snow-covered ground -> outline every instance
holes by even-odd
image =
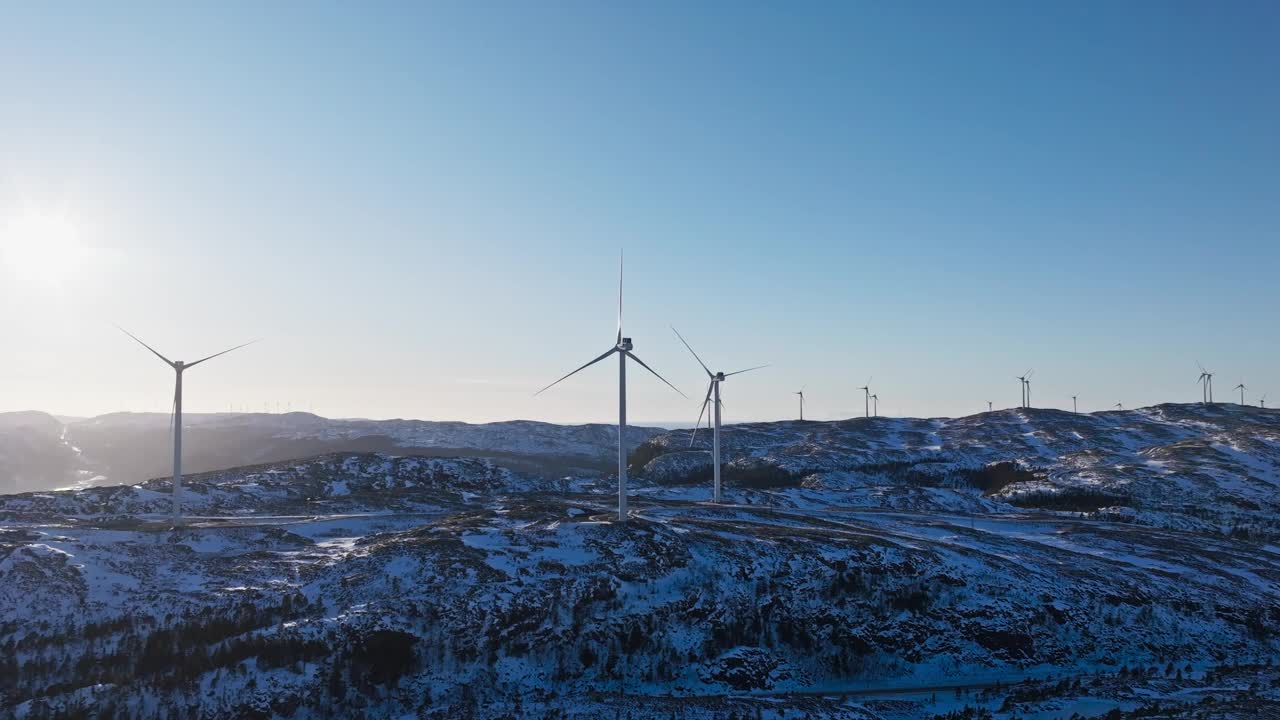
[[[102,717],[198,713],[201,717],[691,717],[966,718],[1152,717],[1242,718],[1267,717],[1280,703],[1280,543],[1268,538],[1276,507],[1255,489],[1275,479],[1271,417],[1247,418],[1233,410],[1165,407],[1086,420],[1037,417],[1043,410],[953,421],[887,420],[735,427],[726,433],[734,460],[756,458],[755,473],[727,474],[726,504],[712,505],[694,453],[638,451],[632,460],[653,470],[637,480],[631,521],[614,521],[611,480],[595,476],[553,481],[503,468],[487,460],[340,454],[193,477],[183,499],[192,520],[176,532],[167,526],[167,482],[0,497],[0,714],[39,719],[91,705]],[[1051,499],[1087,484],[1125,502],[1083,511]],[[1199,498],[1195,513],[1160,495],[1158,483]],[[1249,521],[1251,532],[1230,531],[1219,518]],[[681,446],[675,433],[654,440],[657,448]],[[658,471],[681,457],[683,475]]]

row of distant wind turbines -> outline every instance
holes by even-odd
[[[1213,374],[1197,363],[1201,372],[1197,384],[1202,385],[1202,404],[1213,404],[1212,382]],[[1035,371],[1030,369],[1021,376],[1015,376],[1015,379],[1019,380],[1022,392],[1021,408],[1031,408],[1030,379]],[[1241,381],[1233,390],[1240,390],[1240,405],[1246,405],[1244,392],[1247,388]],[[1078,395],[1072,395],[1073,407],[1073,413],[1078,413]],[[1259,407],[1265,408],[1267,395],[1263,394],[1259,399]],[[1113,407],[1123,411],[1123,404],[1118,402]],[[988,400],[988,410],[992,410],[992,403]]]
[[[627,358],[633,360],[683,397],[688,397],[633,353],[634,345],[632,339],[623,335],[623,264],[620,258],[617,331],[614,347],[534,393],[539,395],[588,367],[617,354],[619,363],[618,473],[617,504],[618,520],[627,520],[627,462],[625,432],[627,426],[626,413],[627,402],[626,381]],[[170,426],[174,442],[173,455],[172,508],[174,526],[180,525],[182,519],[180,495],[182,479],[182,401],[183,373],[199,364],[253,344],[256,340],[236,346],[190,363],[170,360],[136,336],[117,326],[124,333],[148,350],[175,371],[175,386]],[[708,376],[709,384],[690,441],[691,448],[705,413],[712,430],[713,485],[713,502],[720,503],[722,499],[720,440],[721,432],[721,386],[729,377],[764,368],[769,365],[756,366],[733,372],[711,371],[681,334],[673,327],[673,331]],[[864,391],[864,411],[867,416],[878,415],[878,395],[871,392],[869,379],[858,389]],[[1030,382],[1034,370],[1029,370],[1020,376],[1016,376],[1022,389],[1022,408],[1031,407]],[[1200,366],[1201,373],[1198,383],[1203,386],[1203,402],[1213,403],[1212,388],[1213,374]],[[793,393],[799,397],[800,421],[804,419],[804,388]],[[1240,390],[1243,406],[1245,386],[1243,382],[1234,388]],[[1078,412],[1077,396],[1072,395],[1073,412]],[[1259,404],[1265,408],[1265,394]],[[1123,410],[1123,404],[1117,403],[1114,407]],[[992,410],[992,403],[988,400],[988,410]]]

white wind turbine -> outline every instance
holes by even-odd
[[[1267,395],[1265,394],[1259,398],[1260,408],[1266,409],[1265,401],[1266,402]]]
[[[620,256],[619,275],[618,314],[617,334],[615,346],[596,358],[569,373],[535,393],[535,397],[580,371],[617,353],[619,360],[619,412],[618,435],[618,519],[624,522],[627,518],[627,480],[625,432],[626,426],[626,361],[629,357],[683,397],[688,397],[632,353],[633,345],[631,338],[623,336],[622,312],[623,306],[623,262]]]
[[[1030,407],[1030,386],[1029,379],[1035,370],[1030,369],[1021,376],[1016,376],[1016,379],[1019,379],[1022,391],[1022,402],[1021,407],[1026,408]]]
[[[1244,391],[1248,388],[1242,382],[1232,389],[1238,389],[1240,392],[1240,404],[1243,406],[1245,403],[1244,395]]]
[[[872,416],[878,417],[878,394],[871,394],[872,406]]]
[[[183,372],[206,361],[258,342],[257,340],[242,344],[190,363],[170,360],[128,331],[116,325],[116,327],[158,357],[175,371],[175,391],[170,422],[174,440],[172,489],[173,521],[175,526],[181,525],[181,503],[180,496],[182,476],[182,410]]]
[[[863,387],[856,388],[864,390],[864,414],[866,417],[870,417],[870,397],[869,384],[872,378],[870,376]]]
[[[1072,396],[1073,404],[1073,413],[1078,413],[1078,407],[1077,400],[1078,396],[1074,395]]]
[[[804,420],[804,388],[800,389],[802,390],[792,393],[799,396],[799,407],[800,413],[799,420],[802,421]]]
[[[767,367],[767,365],[757,366],[729,373],[709,371],[709,369],[678,331],[672,326],[673,331],[702,367],[710,379],[709,386],[691,437],[690,446],[692,447],[697,430],[702,418],[702,413],[707,411],[708,403],[714,403],[711,412],[714,417],[713,444],[713,502],[721,503],[721,461],[720,452],[721,412],[720,385],[729,377]]]
[[[1213,404],[1212,385],[1213,374],[1205,369],[1203,366],[1197,363],[1201,373],[1198,379],[1198,384],[1202,384],[1202,402],[1205,404]]]

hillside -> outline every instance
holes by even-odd
[[[481,460],[343,453],[193,477],[187,501],[194,519],[181,531],[167,529],[168,483],[0,496],[0,707],[20,718],[69,717],[88,704],[119,717],[670,717],[971,718],[1140,717],[1273,718],[1280,700],[1280,545],[1266,536],[1276,524],[1275,508],[1257,488],[1273,482],[1274,415],[1238,409],[1164,406],[1127,414],[1069,417],[1044,411],[998,413],[953,421],[886,420],[734,426],[726,434],[735,450],[725,506],[712,506],[686,431],[658,436],[631,458],[649,474],[637,480],[633,519],[614,523],[611,479],[594,475],[551,481]],[[1059,499],[1081,487],[1123,500],[1122,504],[1061,508]],[[1179,506],[1183,493],[1198,499],[1201,514]],[[1163,464],[1130,467],[1143,456]]]
[[[1231,404],[1166,404],[1138,410],[1081,414],[1045,409],[1012,409],[954,419],[860,418],[836,422],[759,423],[728,426],[722,436],[723,479],[729,488],[789,491],[774,499],[794,503],[841,503],[921,510],[991,510],[1003,507],[1077,511],[1116,520],[1209,533],[1280,535],[1280,411]],[[659,484],[674,486],[710,483],[710,433],[700,431],[690,449],[690,430],[661,434],[635,450],[632,467]]]
[[[187,414],[184,418],[184,471],[196,473],[310,457],[333,452],[381,452],[449,457],[462,455],[488,458],[510,468],[547,477],[609,470],[616,462],[617,428],[598,424],[568,426],[528,421],[477,424],[407,420],[359,420],[329,419],[305,413],[282,414]],[[0,413],[0,493],[128,483],[169,475],[172,469],[172,439],[167,414],[118,413],[64,423],[45,413]],[[633,446],[662,431],[633,426],[627,430]]]

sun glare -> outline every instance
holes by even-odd
[[[9,275],[32,284],[53,289],[63,289],[73,280],[85,253],[77,225],[68,217],[50,214],[27,214],[0,223],[0,261]]]

